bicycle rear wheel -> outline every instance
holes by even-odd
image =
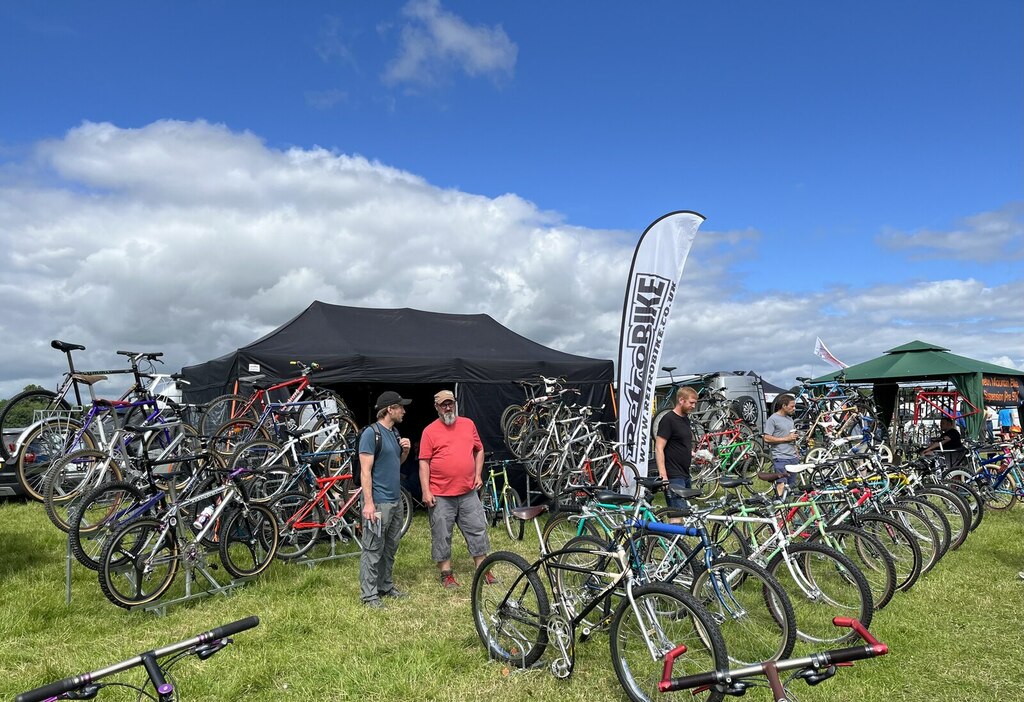
[[[857,526],[876,538],[892,557],[897,576],[896,587],[897,591],[905,592],[910,590],[920,577],[923,563],[923,557],[919,544],[909,529],[895,520],[880,514],[869,514],[858,517]]]
[[[173,530],[169,529],[165,532],[160,521],[153,519],[142,519],[129,524],[111,537],[102,555],[99,576],[100,587],[106,597],[117,606],[128,608],[147,604],[160,598],[170,587],[178,570],[179,558],[178,546]]]
[[[843,525],[828,528],[830,544],[853,561],[864,575],[871,589],[874,609],[878,611],[890,602],[895,593],[898,582],[896,568],[893,557],[876,537],[859,528]],[[820,533],[814,540],[820,539]]]
[[[620,683],[630,700],[637,702],[675,698],[672,694],[661,693],[658,688],[663,672],[665,655],[682,645],[686,645],[686,652],[675,659],[673,673],[677,676],[729,668],[726,646],[718,627],[709,613],[694,597],[677,586],[666,583],[652,583],[632,588],[632,599],[623,596],[612,619],[609,638],[613,668]],[[725,696],[712,688],[705,699],[709,702],[720,702]]]
[[[273,512],[263,504],[249,504],[222,516],[218,536],[218,541],[220,558],[226,570],[236,578],[253,577],[263,572],[270,564],[276,554],[279,538],[276,519]]]
[[[200,418],[198,428],[200,435],[206,437],[214,435],[218,429],[231,420],[244,417],[256,421],[259,416],[253,407],[246,412],[242,412],[249,399],[237,394],[228,394],[217,397],[207,404]]]
[[[476,630],[490,658],[524,669],[534,664],[542,655],[548,644],[546,622],[551,610],[547,593],[538,575],[522,557],[512,552],[495,552],[486,557],[477,569],[473,580],[471,605]]]
[[[309,501],[309,496],[299,492],[287,492],[272,500],[268,507],[274,514],[278,524],[279,540],[276,556],[285,561],[300,558],[316,545],[321,530],[320,524],[324,524],[326,519],[322,504],[318,502],[311,507],[307,513],[302,514]],[[310,526],[297,527],[298,522],[309,523]]]

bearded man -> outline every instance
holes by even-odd
[[[422,434],[419,451],[419,471],[424,505],[428,506],[431,531],[431,554],[440,571],[440,581],[443,588],[452,589],[460,587],[451,568],[453,526],[457,523],[477,567],[490,550],[485,513],[478,492],[482,485],[482,472],[484,460],[483,446],[474,422],[470,419],[458,416],[455,395],[449,390],[442,390],[433,397],[438,418],[426,427]]]

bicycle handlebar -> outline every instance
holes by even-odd
[[[123,671],[143,664],[154,679],[150,668],[156,664],[155,659],[162,657],[199,645],[227,638],[232,635],[256,627],[259,623],[259,617],[252,616],[213,629],[186,640],[152,651],[147,652],[113,665],[92,672],[66,678],[16,695],[15,702],[38,702],[59,697],[109,675]],[[158,677],[162,677],[162,673],[157,665]]]
[[[880,642],[856,619],[837,617],[833,619],[834,626],[852,628],[868,645],[836,649],[815,653],[807,657],[763,662],[733,670],[723,671],[711,671],[675,678],[671,677],[674,660],[687,651],[686,645],[680,645],[668,653],[665,658],[662,679],[658,685],[659,691],[663,693],[696,688],[702,688],[764,674],[770,666],[779,671],[807,668],[820,668],[888,654],[888,646]]]

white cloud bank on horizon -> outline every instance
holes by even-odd
[[[0,397],[8,397],[30,381],[52,387],[64,366],[63,356],[47,346],[52,337],[87,345],[79,367],[118,367],[114,349],[164,350],[171,369],[219,356],[254,340],[317,300],[353,306],[406,307],[452,313],[486,313],[528,338],[575,354],[615,358],[624,282],[637,233],[579,228],[513,194],[491,198],[434,186],[415,175],[368,159],[315,148],[270,149],[254,134],[202,122],[159,121],[135,130],[88,122],[36,147],[33,159],[0,167],[0,285],[5,313],[0,319]],[[821,336],[837,356],[852,364],[915,338],[940,344],[964,355],[1024,368],[1024,282],[993,286],[971,278],[858,288],[854,279],[808,295],[776,292],[755,296],[744,290],[731,266],[739,260],[756,260],[760,237],[756,231],[719,232],[699,231],[667,331],[664,363],[688,371],[755,369],[782,386],[796,377],[830,370],[811,355],[815,336]]]

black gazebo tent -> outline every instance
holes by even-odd
[[[233,390],[237,378],[255,373],[265,374],[270,381],[295,377],[296,371],[289,361],[317,362],[321,368],[310,380],[338,391],[354,411],[361,425],[369,422],[373,399],[384,389],[393,389],[414,400],[404,426],[406,435],[416,439],[423,426],[434,418],[432,394],[442,388],[457,388],[461,414],[475,419],[487,450],[502,450],[499,414],[509,404],[522,401],[522,390],[512,382],[544,376],[565,378],[568,384],[581,389],[580,402],[599,406],[609,404],[613,362],[568,354],[538,344],[514,333],[486,314],[467,315],[434,313],[410,309],[368,309],[314,302],[297,316],[261,338],[226,355],[182,370],[188,383],[185,399],[202,402]]]

